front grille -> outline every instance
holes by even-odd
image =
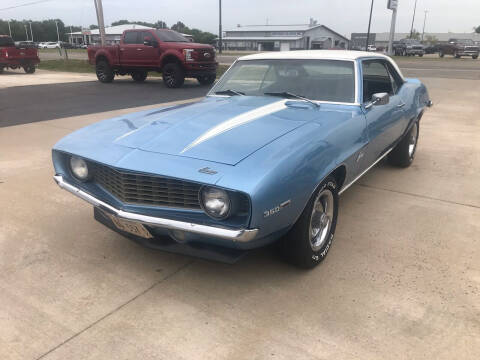
[[[211,49],[200,49],[198,50],[199,56],[198,61],[207,62],[213,62],[215,59],[215,52]],[[211,56],[205,56],[205,55],[207,53]]]
[[[198,195],[201,185],[189,182],[157,176],[153,176],[142,174],[117,170],[103,165],[93,164],[94,181],[100,185],[106,190],[121,201],[126,203],[135,204],[158,206],[194,209],[200,209]]]
[[[413,49],[418,50],[423,50],[423,47],[421,46],[413,46]]]

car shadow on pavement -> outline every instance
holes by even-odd
[[[199,86],[195,80],[186,81],[184,87],[177,89],[170,89],[165,86],[161,79],[149,79],[143,83],[136,83],[126,78],[117,80],[110,84],[102,84],[96,81],[92,81],[35,85],[11,87],[0,89],[0,127],[10,126],[69,117],[157,104],[200,97],[205,96],[210,87]]]

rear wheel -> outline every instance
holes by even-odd
[[[439,57],[442,58],[444,57],[444,52],[443,51],[439,51]]]
[[[414,159],[415,154],[418,141],[419,133],[419,123],[417,119],[407,134],[397,145],[389,155],[388,158],[389,162],[393,165],[401,167],[406,167],[410,166]]]
[[[24,71],[26,72],[24,73],[31,74],[35,73],[36,69],[34,65],[32,64],[28,64],[23,67]]]
[[[142,82],[146,80],[148,74],[147,71],[136,71],[131,74],[132,79],[136,82]]]
[[[419,57],[423,57],[424,54],[419,54]]]
[[[333,239],[336,226],[338,211],[338,197],[337,184],[334,178],[329,176],[322,182],[317,191],[313,194],[304,210],[294,226],[282,241],[281,248],[284,256],[290,263],[303,268],[312,268],[319,264],[326,256],[331,246]]]
[[[162,70],[162,74],[163,80],[166,86],[170,88],[178,88],[182,86],[184,82],[185,78],[184,72],[180,65],[176,63],[169,63],[164,66]]]
[[[96,63],[96,74],[99,81],[103,83],[111,83],[114,79],[114,73],[108,62],[104,60],[101,60]]]
[[[4,72],[4,67],[2,67],[4,66],[0,67],[0,74]]]
[[[216,76],[214,75],[207,75],[203,76],[197,77],[198,82],[202,85],[209,85],[213,84],[216,78]]]

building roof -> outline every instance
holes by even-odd
[[[342,60],[354,60],[365,57],[375,57],[385,59],[390,59],[389,57],[379,53],[358,51],[340,50],[301,50],[299,51],[293,51],[273,52],[254,54],[241,57],[238,60],[253,60],[276,59],[319,59]]]
[[[302,39],[302,37],[290,36],[278,36],[258,37],[252,37],[248,36],[250,37],[223,37],[222,40],[225,41],[261,41],[265,40],[276,41],[298,40]]]
[[[122,35],[125,30],[138,29],[153,29],[153,28],[141,25],[135,24],[125,24],[123,25],[105,27],[105,31],[106,35]],[[85,31],[89,31],[91,35],[99,35],[99,29],[94,29],[92,30],[87,30]],[[68,35],[83,35],[83,34],[82,30],[78,32],[68,33]]]
[[[259,32],[282,31],[305,31],[315,27],[321,26],[317,25],[310,27],[310,24],[294,24],[292,25],[246,25],[237,27],[237,28],[226,30],[228,32],[233,32],[246,31],[253,32],[257,31]]]

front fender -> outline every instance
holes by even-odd
[[[182,56],[183,58],[183,53],[175,49],[171,49],[161,54],[160,59],[160,66],[163,67],[166,59],[174,57],[177,61],[183,65],[183,61]]]

